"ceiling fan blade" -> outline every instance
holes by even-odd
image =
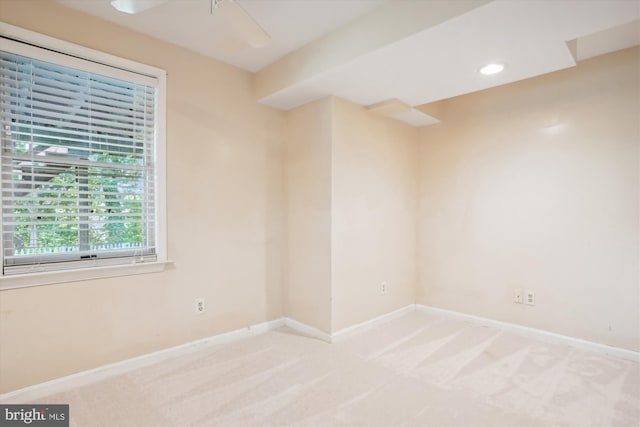
[[[256,48],[261,48],[270,42],[271,38],[257,22],[234,0],[220,0],[215,2],[215,7],[219,14],[232,26],[239,32],[251,47]]]
[[[135,14],[167,2],[169,0],[112,0],[111,5],[118,11],[130,14]]]

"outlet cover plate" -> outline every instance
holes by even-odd
[[[195,314],[201,314],[205,313],[206,309],[205,302],[204,298],[196,298],[195,301]]]
[[[521,304],[524,302],[523,297],[523,290],[521,289],[514,289],[514,303]]]
[[[530,290],[527,290],[525,294],[525,304],[533,306],[534,304],[535,306],[535,292]]]

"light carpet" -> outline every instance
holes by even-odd
[[[92,384],[49,396],[33,403],[70,403],[71,426],[434,426],[640,426],[640,368],[638,363],[595,354],[565,346],[547,343],[497,329],[418,312],[413,312],[330,345],[285,328],[170,359]]]

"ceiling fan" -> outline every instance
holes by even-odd
[[[252,48],[259,48],[263,47],[269,43],[271,38],[267,33],[253,18],[244,8],[234,0],[211,0],[211,14],[216,13],[220,14],[246,41]],[[118,11],[130,14],[135,14],[168,2],[170,0],[112,0],[111,5]]]

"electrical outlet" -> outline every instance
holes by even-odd
[[[514,303],[521,304],[523,303],[523,290],[521,289],[514,289]]]
[[[527,290],[525,294],[525,303],[528,305],[535,305],[535,292],[530,290]]]
[[[380,294],[382,295],[386,295],[388,290],[388,285],[386,281],[383,281],[380,286]]]
[[[205,302],[204,298],[196,298],[195,301],[195,314],[202,314],[206,311]]]

